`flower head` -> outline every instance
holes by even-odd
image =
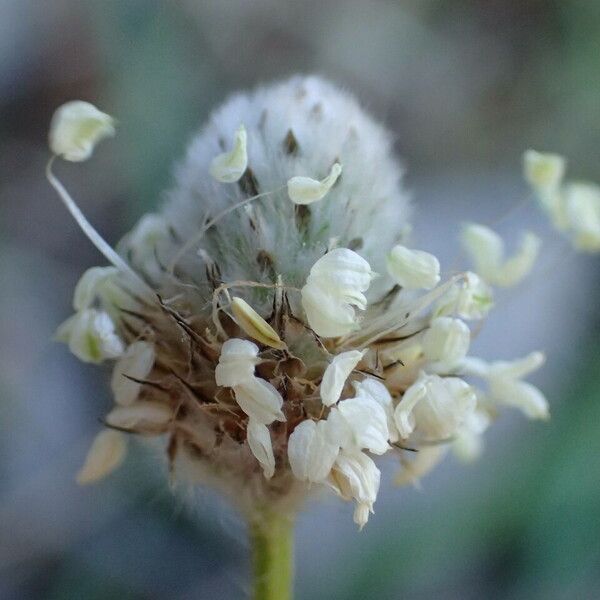
[[[116,405],[103,420],[109,430],[98,435],[78,480],[91,483],[116,468],[125,454],[124,435],[164,437],[172,480],[215,485],[249,514],[263,506],[291,512],[316,488],[327,487],[355,505],[354,520],[361,528],[368,520],[379,492],[380,472],[373,458],[391,452],[398,453],[407,479],[421,476],[436,464],[450,447],[474,447],[499,406],[512,404],[534,418],[548,413],[540,392],[521,380],[538,362],[489,363],[467,356],[472,338],[467,320],[484,318],[493,306],[491,285],[513,284],[526,274],[537,251],[537,241],[528,237],[514,255],[505,259],[501,240],[487,228],[470,228],[467,243],[478,273],[455,273],[440,284],[442,264],[434,255],[405,246],[411,208],[401,184],[401,169],[391,152],[391,136],[368,116],[353,98],[317,77],[299,77],[232,98],[216,111],[190,146],[165,205],[156,213],[145,215],[114,251],[89,223],[49,168],[47,177],[86,234],[112,265],[88,270],[76,288],[73,315],[58,333],[80,359],[93,362],[115,359],[111,385]],[[109,130],[106,118],[92,111],[87,115],[97,126],[92,137],[84,127],[71,137],[87,151]],[[550,167],[535,167],[532,178],[550,189],[560,178]],[[67,139],[64,119],[53,125],[53,139]],[[571,203],[573,216],[588,211],[581,196]],[[412,464],[405,458],[409,449],[419,452]],[[482,379],[483,390],[462,377]],[[581,243],[588,245],[594,231],[585,233]]]

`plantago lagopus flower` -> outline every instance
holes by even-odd
[[[450,447],[468,458],[480,452],[482,434],[503,406],[517,407],[530,418],[547,418],[548,408],[542,393],[522,378],[544,362],[540,352],[516,361],[488,363],[469,356],[470,322],[485,318],[493,305],[493,286],[510,286],[522,280],[532,268],[540,246],[538,238],[527,232],[520,247],[507,259],[501,238],[486,226],[466,225],[462,240],[475,272],[440,275],[448,265],[408,242],[412,206],[402,183],[402,169],[393,156],[391,136],[346,93],[317,77],[298,77],[233,97],[214,113],[191,144],[165,204],[155,214],[145,215],[114,251],[92,227],[48,166],[48,177],[79,224],[111,264],[86,271],[75,291],[74,314],[58,332],[79,359],[94,362],[115,361],[111,385],[115,402],[78,478],[83,483],[97,480],[122,462],[125,434],[161,437],[173,480],[217,486],[250,518],[263,508],[292,515],[309,493],[322,487],[355,504],[354,521],[362,528],[373,511],[381,478],[375,458],[395,452],[401,465],[399,480],[413,481],[435,466]],[[562,160],[529,153],[526,158],[528,177],[556,224],[569,232],[578,247],[597,249],[594,190],[562,188]],[[50,136],[52,152],[68,160],[86,160],[97,142],[115,132],[112,119],[87,103],[70,103],[57,110]]]

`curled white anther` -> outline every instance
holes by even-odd
[[[296,176],[291,178],[287,184],[288,194],[292,202],[299,205],[306,205],[323,199],[334,185],[342,172],[342,166],[338,163],[334,163],[328,175],[323,179],[319,181],[305,176]]]
[[[391,251],[387,259],[387,267],[389,275],[402,287],[408,289],[431,289],[437,285],[440,280],[440,265],[438,259],[433,255],[429,253],[417,250],[412,250],[401,245],[396,245]]]
[[[244,125],[240,125],[235,133],[232,150],[221,154],[215,157],[212,162],[210,168],[210,174],[218,181],[225,183],[232,183],[238,181],[242,176],[246,170],[248,162],[247,149],[247,133]]]
[[[60,341],[67,343],[72,353],[84,362],[100,363],[107,359],[119,358],[124,350],[124,344],[116,332],[114,323],[110,316],[104,311],[90,308],[79,311],[60,326],[56,333],[56,338]]]
[[[268,346],[278,349],[282,349],[287,346],[280,338],[276,331],[244,300],[238,297],[233,297],[230,305],[236,322],[245,333],[254,339]]]
[[[49,143],[52,153],[68,161],[75,162],[85,161],[90,158],[97,143],[107,137],[115,136],[115,120],[109,115],[102,112],[93,105],[87,102],[77,100],[65,103],[56,110],[51,120],[49,136]]]
[[[486,226],[475,224],[468,224],[463,229],[461,241],[475,266],[475,271],[489,283],[505,287],[517,284],[529,274],[539,253],[541,242],[537,236],[528,230],[524,233],[519,247],[511,257],[505,258],[504,242],[498,234]]]

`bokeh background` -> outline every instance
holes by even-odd
[[[95,487],[78,488],[73,478],[109,404],[106,371],[81,364],[51,338],[56,327],[69,314],[73,286],[85,268],[104,262],[71,221],[44,179],[47,126],[54,108],[70,98],[87,99],[119,119],[118,137],[103,143],[89,163],[57,166],[60,175],[96,227],[114,244],[144,212],[155,208],[192,133],[229,92],[300,72],[318,72],[355,91],[363,104],[394,130],[416,206],[415,242],[449,261],[456,255],[458,224],[465,219],[494,223],[509,239],[528,226],[544,237],[545,250],[531,279],[501,298],[473,349],[484,357],[511,358],[542,347],[550,359],[536,380],[550,399],[554,418],[547,424],[526,422],[519,414],[509,414],[489,433],[483,459],[467,467],[450,458],[422,483],[422,489],[394,488],[389,482],[396,466],[388,461],[375,516],[360,534],[351,521],[351,507],[329,497],[313,501],[300,517],[297,530],[297,597],[339,599],[595,598],[600,587],[600,257],[577,256],[550,229],[532,205],[520,174],[520,156],[526,147],[558,151],[570,157],[570,174],[600,181],[600,3],[596,0],[225,0],[0,0],[0,597],[41,599],[227,599],[247,596],[249,566],[243,525],[220,499],[201,489],[193,499],[173,499],[157,462],[143,449],[134,452],[120,471]]]

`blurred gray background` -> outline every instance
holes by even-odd
[[[52,339],[55,328],[69,314],[73,286],[86,267],[104,263],[67,215],[44,179],[47,128],[53,109],[75,97],[93,102],[120,120],[117,138],[103,143],[89,163],[58,166],[58,172],[91,221],[114,244],[143,213],[156,207],[193,132],[229,92],[300,72],[317,72],[354,91],[365,106],[393,130],[415,201],[415,243],[450,262],[457,253],[457,227],[465,219],[494,224],[510,240],[528,226],[545,238],[544,252],[529,282],[503,295],[473,349],[483,357],[511,358],[538,348],[548,351],[548,364],[535,380],[550,399],[553,417],[548,424],[526,422],[519,414],[507,414],[489,433],[483,458],[467,467],[450,458],[423,482],[422,490],[391,486],[395,464],[388,460],[375,515],[363,532],[356,532],[350,507],[328,497],[313,501],[298,520],[296,597],[339,599],[594,598],[600,586],[600,285],[600,257],[576,256],[533,207],[520,174],[521,153],[529,147],[567,154],[572,175],[600,181],[600,3],[596,0],[347,0],[235,0],[204,2],[197,0],[0,0],[0,598],[48,599],[224,599],[246,597],[249,567],[243,525],[220,499],[201,489],[194,498],[173,498],[150,452],[140,447],[120,471],[95,487],[79,488],[73,478],[109,404],[107,372],[80,363]]]

